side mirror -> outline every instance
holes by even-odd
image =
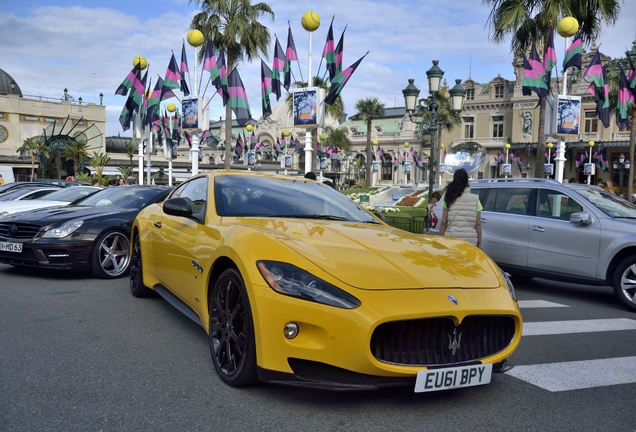
[[[384,216],[381,214],[383,213],[377,212],[372,213],[379,219],[383,221],[384,222],[386,222],[386,220]]]
[[[585,212],[575,212],[570,215],[570,217],[569,222],[574,224],[585,225],[589,225],[593,222],[592,221],[589,214]]]
[[[191,206],[189,202],[184,198],[173,198],[166,200],[163,204],[163,210],[165,214],[176,216],[185,217],[190,217],[193,215]]]

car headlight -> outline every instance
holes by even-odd
[[[9,212],[5,211],[4,212],[0,212],[0,219],[1,219],[9,215]]]
[[[80,219],[76,219],[67,222],[57,227],[47,230],[42,236],[42,238],[63,238],[71,234],[83,225],[84,220]]]
[[[517,303],[517,299],[515,290],[512,282],[508,273],[504,271],[499,267],[499,269],[506,284],[509,292],[512,298]]]
[[[262,275],[270,287],[275,291],[281,294],[301,299],[333,306],[341,308],[352,309],[360,306],[361,302],[350,294],[330,284],[295,266],[285,263],[270,261],[258,261],[257,266]]]

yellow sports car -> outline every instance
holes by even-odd
[[[135,220],[131,236],[130,288],[134,297],[144,297],[157,293],[204,328],[208,335],[214,367],[221,380],[232,386],[246,386],[258,381],[336,390],[369,389],[400,385],[412,386],[418,392],[473,386],[490,383],[492,373],[511,367],[507,359],[519,344],[523,324],[511,280],[480,250],[462,240],[414,234],[391,227],[328,185],[305,179],[242,171],[215,171],[196,175],[176,188],[164,202],[143,209]]]

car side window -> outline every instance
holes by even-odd
[[[482,203],[483,211],[493,211],[495,199],[497,194],[497,188],[481,188],[476,190],[471,189],[471,192],[478,194],[480,202]]]
[[[527,215],[531,213],[531,209],[528,209],[532,190],[528,188],[499,188],[494,205],[494,211],[496,212],[514,214]]]
[[[583,211],[582,206],[579,204],[572,198],[560,191],[551,189],[540,189],[538,196],[538,216],[548,218],[564,220],[569,220],[571,213]]]
[[[188,200],[192,210],[193,216],[202,221],[204,220],[207,201],[208,179],[207,177],[199,177],[181,185],[179,187],[172,195],[171,198],[179,197]]]

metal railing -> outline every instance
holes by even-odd
[[[425,217],[423,216],[402,217],[388,216],[385,215],[385,220],[388,225],[413,233],[420,234],[424,233],[425,225]]]

